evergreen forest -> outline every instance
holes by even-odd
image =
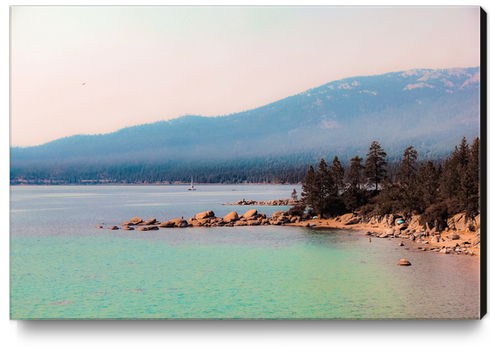
[[[386,162],[387,154],[376,140],[372,142],[365,160],[357,155],[351,159],[348,168],[344,168],[336,156],[329,166],[322,158],[317,169],[310,165],[302,185],[303,190],[301,199],[290,211],[290,215],[304,215],[326,217],[333,217],[346,213],[355,212],[368,217],[390,214],[397,214],[406,218],[411,215],[417,214],[421,215],[420,224],[444,229],[448,217],[464,211],[467,219],[472,219],[480,212],[480,140],[477,136],[471,144],[470,146],[464,136],[459,145],[455,147],[450,157],[439,163],[429,161],[418,161],[418,152],[412,145],[405,149],[401,163],[395,167]]]

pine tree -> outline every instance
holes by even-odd
[[[291,194],[291,199],[293,200],[297,200],[298,196],[297,197],[297,193],[295,189],[296,188],[294,188]]]
[[[457,152],[457,147],[456,149],[452,156],[446,159],[442,168],[442,173],[440,177],[439,184],[439,188],[442,199],[450,199],[455,198],[459,189],[459,175],[457,170],[457,166],[456,159],[454,153]]]
[[[386,171],[385,166],[387,165],[386,160],[386,154],[380,145],[377,141],[373,141],[368,152],[365,167],[365,172],[370,184],[375,186],[375,191],[378,192],[378,185],[383,179],[386,175]]]
[[[317,180],[316,173],[313,167],[314,166],[310,166],[308,170],[302,185],[302,192],[301,194],[307,206],[311,208],[315,205],[315,198],[318,193],[318,187],[316,182]]]
[[[461,206],[466,210],[466,219],[473,219],[478,213],[480,203],[479,200],[479,186],[480,188],[479,179],[479,158],[480,146],[479,139],[478,137],[474,139],[471,147],[468,151],[468,161],[467,165],[460,174],[460,189],[458,198],[459,198]]]
[[[424,203],[425,204],[424,209],[428,207],[436,202],[438,197],[437,194],[437,190],[439,185],[437,171],[431,161],[428,161],[426,164],[421,166],[419,172],[419,184],[421,191],[421,196]]]
[[[320,215],[322,219],[326,213],[327,207],[328,197],[335,194],[334,180],[332,175],[324,159],[321,159],[319,166],[317,175],[318,193],[315,203],[315,209]]]
[[[401,167],[398,173],[398,177],[402,185],[407,185],[409,181],[412,174],[416,172],[415,165],[418,157],[418,153],[413,146],[409,146],[409,147],[405,149],[403,156]]]
[[[467,166],[469,161],[470,155],[470,150],[467,141],[465,137],[463,137],[458,150],[455,154],[457,158],[457,162],[464,170]]]
[[[332,164],[330,168],[330,172],[333,180],[333,190],[332,194],[336,196],[341,194],[345,189],[345,184],[344,179],[345,171],[337,157],[336,155],[335,157]]]
[[[360,184],[362,183],[362,172],[364,168],[365,167],[361,164],[364,158],[360,158],[356,155],[355,157],[351,158],[350,162],[349,171],[347,176],[351,181],[351,185],[353,185],[358,188],[360,188]]]
[[[416,173],[411,175],[409,180],[406,186],[402,186],[401,191],[401,203],[403,211],[406,215],[411,215],[413,212],[420,213],[422,212],[422,195],[421,188],[418,177]]]

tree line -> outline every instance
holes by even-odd
[[[443,229],[446,225],[448,217],[464,211],[467,218],[472,219],[480,212],[480,140],[477,136],[470,146],[464,136],[459,146],[456,147],[448,158],[436,165],[430,160],[423,162],[418,161],[418,151],[412,146],[406,147],[400,164],[394,176],[390,177],[388,171],[387,154],[377,141],[372,142],[365,159],[358,156],[353,157],[346,171],[336,156],[330,166],[322,158],[316,170],[310,165],[302,185],[303,193],[299,203],[290,210],[291,214],[301,215],[306,211],[310,216],[333,217],[350,212],[356,212],[368,217],[389,214],[399,214],[405,218],[415,214],[421,214],[420,224],[428,224],[431,229],[435,226]]]

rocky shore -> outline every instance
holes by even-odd
[[[420,216],[413,216],[406,220],[399,216],[389,215],[367,218],[353,214],[348,214],[331,219],[322,219],[316,218],[306,220],[298,216],[291,217],[282,211],[278,211],[269,217],[254,208],[241,215],[234,211],[223,217],[217,217],[214,212],[210,210],[199,213],[188,220],[182,218],[161,222],[154,218],[147,220],[136,217],[120,224],[123,230],[132,230],[145,231],[158,230],[162,228],[215,227],[255,226],[262,225],[285,225],[315,228],[354,229],[362,230],[367,238],[375,238],[400,239],[399,246],[404,247],[403,240],[411,241],[420,243],[419,250],[438,252],[444,254],[457,254],[480,255],[480,216],[478,215],[474,221],[466,222],[463,214],[458,214],[448,220],[448,226],[443,231],[437,226],[431,229],[427,225],[423,226],[419,225]],[[109,230],[119,230],[119,226],[110,226]],[[285,201],[283,200],[271,200],[275,201]],[[103,228],[99,224],[98,228]]]
[[[438,252],[444,254],[464,254],[480,256],[480,215],[477,216],[474,221],[466,222],[463,212],[454,216],[448,220],[448,226],[442,230],[436,226],[431,229],[428,225],[422,226],[419,224],[420,216],[412,216],[408,221],[393,215],[378,216],[368,219],[352,214],[348,214],[332,219],[319,219],[302,222],[295,225],[303,225],[306,223],[315,228],[322,227],[342,229],[356,229],[364,231],[364,235],[368,238],[373,238],[400,239],[399,246],[404,247],[403,240],[413,241],[419,243],[418,249],[421,251],[429,251]]]

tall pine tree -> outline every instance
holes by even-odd
[[[362,171],[364,170],[364,166],[362,164],[363,158],[360,158],[356,155],[355,157],[351,158],[350,163],[349,169],[347,177],[351,181],[351,185],[354,185],[356,188],[360,188],[360,184],[361,184],[363,180]]]
[[[411,175],[416,172],[415,165],[418,157],[418,153],[413,146],[409,146],[409,147],[405,149],[403,156],[401,167],[398,173],[399,182],[403,185],[408,185]]]
[[[386,157],[387,155],[377,141],[373,141],[369,149],[365,165],[365,173],[368,179],[370,184],[375,186],[376,193],[378,190],[378,186],[385,176],[387,172],[385,168],[387,164],[386,161]]]
[[[330,172],[333,180],[333,190],[332,194],[336,195],[336,196],[341,194],[345,189],[345,184],[344,179],[345,171],[337,157],[336,155],[335,157],[330,168]]]

